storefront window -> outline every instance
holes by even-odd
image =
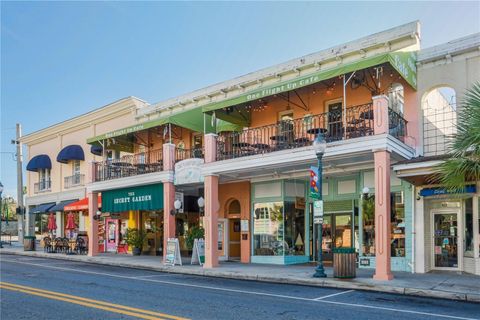
[[[391,192],[391,257],[405,257],[405,210],[403,192]],[[375,256],[375,198],[373,194],[365,197],[362,201],[363,236],[362,256]]]
[[[284,215],[285,216],[284,223],[285,255],[305,255],[305,212],[304,208],[297,208],[295,202],[285,202]]]
[[[465,244],[464,251],[470,253],[470,255],[473,255],[474,246],[473,237],[473,202],[472,198],[470,198],[465,200],[465,221],[464,234]]]
[[[391,195],[391,257],[405,257],[405,209],[403,192],[392,192]]]
[[[284,255],[283,218],[283,202],[272,202],[268,203],[258,203],[254,204],[254,223],[253,227],[254,241],[254,255],[269,256],[279,256]]]

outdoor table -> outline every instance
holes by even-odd
[[[328,132],[328,130],[324,128],[312,128],[305,131],[309,134],[313,134],[316,135],[320,133],[324,134]]]
[[[301,137],[296,139],[295,138],[294,143],[297,145],[305,145],[309,143],[310,141],[311,140],[305,137]]]
[[[245,142],[237,142],[239,143],[234,143],[233,146],[234,147],[242,149],[240,148],[246,148],[250,146],[250,144]]]
[[[270,140],[278,142],[283,142],[287,141],[287,137],[283,135],[274,135],[276,136],[272,136],[271,135]]]
[[[267,144],[261,143],[257,143],[252,145],[253,148],[261,150],[265,150],[269,149],[269,145]]]

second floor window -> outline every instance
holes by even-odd
[[[76,160],[72,161],[72,176],[76,176],[80,175],[80,160]]]

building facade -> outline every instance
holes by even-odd
[[[118,250],[127,227],[142,229],[149,234],[142,250],[146,253],[165,255],[166,239],[178,238],[181,250],[189,254],[188,237],[201,226],[205,232],[205,268],[216,267],[221,260],[235,260],[245,263],[295,264],[315,261],[317,248],[322,248],[325,263],[332,263],[335,248],[354,247],[360,268],[375,268],[375,278],[381,280],[392,279],[392,270],[421,272],[418,249],[418,184],[407,177],[397,167],[421,156],[426,152],[424,120],[429,116],[420,106],[427,85],[427,61],[418,59],[432,54],[420,51],[419,22],[414,22],[201,89],[160,103],[135,108],[134,115],[82,138],[83,148],[98,150],[90,165],[84,167],[90,177],[83,191],[87,194],[89,255]],[[319,134],[328,144],[323,159],[324,171],[322,183],[324,206],[323,241],[315,243],[313,217],[313,200],[310,195],[309,168],[317,163],[312,143]],[[37,150],[29,149],[29,159],[39,154]],[[446,72],[432,63],[432,69],[439,73]],[[478,222],[475,239],[478,253]],[[478,199],[471,209],[478,212]],[[425,74],[417,74],[417,63]],[[478,69],[479,60],[472,60],[474,67]],[[473,79],[466,79],[465,89]],[[29,183],[36,177],[29,173]]]

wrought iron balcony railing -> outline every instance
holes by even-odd
[[[373,108],[371,103],[347,108],[344,120],[342,111],[325,113],[303,117],[303,118],[279,122],[275,124],[255,128],[251,128],[238,132],[224,133],[219,136],[217,142],[217,160],[223,160],[264,153],[307,146],[311,145],[315,137],[318,133],[323,133],[327,142],[331,142],[372,135],[374,130],[373,121]]]
[[[176,148],[175,153],[175,162],[178,162],[186,159],[197,158],[204,158],[204,153],[203,148],[194,148],[190,149]]]
[[[389,134],[400,140],[404,142],[405,138],[407,135],[407,122],[403,117],[402,115],[392,109],[389,109]]]
[[[47,192],[51,190],[51,180],[42,180],[37,183],[34,183],[34,193],[38,193]]]
[[[64,188],[66,189],[78,186],[82,186],[84,185],[85,175],[83,174],[75,174],[75,175],[64,177]]]
[[[162,149],[128,155],[124,156],[119,159],[115,159],[98,162],[93,162],[93,181],[95,182],[115,179],[162,171],[163,170]]]

